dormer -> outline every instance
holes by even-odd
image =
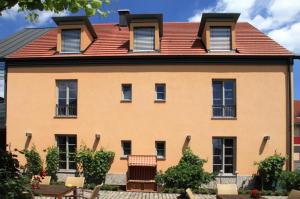
[[[57,52],[62,54],[65,53],[81,53],[86,50],[97,37],[97,36],[94,29],[89,20],[88,17],[82,16],[71,16],[69,17],[53,17],[54,22],[57,24]]]
[[[206,48],[208,52],[236,52],[236,24],[238,19],[240,15],[239,13],[203,13],[202,16],[198,34]]]
[[[127,22],[129,29],[130,33],[129,50],[131,52],[159,52],[160,50],[160,38],[162,37],[163,33],[163,15],[161,14],[128,14],[127,17]]]

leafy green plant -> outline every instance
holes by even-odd
[[[46,173],[51,176],[51,180],[54,182],[58,181],[57,180],[57,173],[59,169],[59,151],[57,147],[53,146],[48,148],[47,147],[46,162]]]
[[[262,161],[254,164],[258,165],[258,175],[260,176],[262,183],[262,188],[265,189],[273,189],[277,186],[277,182],[280,176],[283,169],[284,164],[287,159],[287,157],[284,157],[279,154],[275,153],[274,155],[270,156]]]
[[[24,151],[25,157],[27,162],[25,166],[26,169],[25,170],[26,176],[27,174],[30,178],[34,175],[39,175],[42,170],[42,161],[40,156],[38,152],[37,151],[36,146],[35,148],[34,144],[30,150],[26,150]]]
[[[0,198],[3,199],[14,199],[16,198],[21,199],[25,199],[30,198],[30,194],[24,194],[24,192],[30,193],[29,192],[28,186],[27,189],[25,185],[29,183],[29,179],[21,175],[20,169],[19,166],[19,162],[16,157],[18,157],[10,152],[8,152],[0,150]]]
[[[287,191],[291,191],[293,189],[299,190],[300,188],[300,170],[295,170],[297,171],[283,171],[280,176],[279,181],[279,186],[282,188],[286,189]]]
[[[85,146],[81,146],[78,152],[77,153],[76,159],[80,169],[80,171],[84,176],[86,180],[87,183],[91,183],[100,184],[104,181],[106,175],[109,170],[112,163],[115,155],[114,152],[101,150],[99,151],[94,151],[90,149]]]
[[[164,186],[166,188],[171,188],[184,189],[184,190],[188,188],[197,189],[199,188],[201,184],[204,184],[209,182],[213,179],[213,175],[209,173],[204,171],[203,166],[206,161],[196,156],[189,148],[184,151],[183,156],[180,161],[178,165],[168,168],[164,174],[162,171],[158,172],[155,178],[157,184]]]

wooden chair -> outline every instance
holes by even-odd
[[[217,195],[238,195],[238,191],[237,186],[236,184],[217,184]]]
[[[292,190],[289,195],[288,198],[289,199],[299,199],[300,197],[300,191],[296,190]]]
[[[83,189],[82,189],[84,185],[85,178],[83,177],[67,177],[65,182],[65,186],[74,186],[78,189],[76,191],[77,193],[79,189],[80,191],[80,195],[83,195]]]
[[[101,187],[101,185],[97,185],[92,192],[90,196],[91,197],[86,197],[82,195],[75,195],[65,196],[65,199],[72,198],[81,199],[79,198],[88,199],[98,199],[98,195]]]
[[[196,199],[196,198],[193,193],[191,189],[189,187],[187,190],[186,188],[186,193],[189,199]]]

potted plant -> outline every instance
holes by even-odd
[[[32,189],[39,189],[39,184],[41,181],[41,177],[36,175],[35,176],[34,175],[31,183]]]

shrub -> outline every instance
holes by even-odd
[[[39,175],[42,170],[42,161],[40,156],[36,149],[37,148],[33,145],[31,149],[29,150],[25,150],[24,152],[27,163],[25,166],[26,169],[25,170],[26,176],[27,174],[30,178],[34,175]]]
[[[273,189],[277,186],[277,182],[280,176],[284,165],[287,158],[282,156],[279,154],[275,153],[274,155],[269,157],[258,163],[256,163],[254,164],[258,165],[258,175],[260,176],[262,183],[262,188],[265,189]]]
[[[48,148],[47,147],[46,162],[46,173],[51,176],[51,180],[55,182],[57,181],[57,175],[56,175],[59,169],[59,151],[57,147],[53,146]]]
[[[19,163],[17,159],[16,158],[17,156],[12,154],[11,152],[7,152],[0,150],[0,198],[7,199],[12,199],[16,198],[21,199],[25,199],[30,198],[29,194],[27,195],[22,192],[29,190],[27,189],[25,185],[29,183],[29,179],[22,176],[19,169]]]
[[[286,189],[287,191],[291,191],[293,189],[299,190],[300,188],[300,170],[297,170],[292,172],[290,171],[283,171],[280,176],[279,181],[279,183],[280,187]]]
[[[194,154],[192,152],[190,149],[186,149],[183,154],[183,156],[179,162],[179,164],[175,166],[173,166],[167,169],[165,173],[161,172],[162,171],[158,172],[155,178],[157,184],[162,185],[166,188],[171,188],[184,189],[190,188],[195,189],[199,188],[201,184],[207,183],[211,181],[214,177],[212,175],[204,171],[203,166],[206,161],[200,158]]]
[[[114,152],[101,150],[99,151],[94,151],[90,149],[85,146],[81,146],[78,152],[76,157],[78,165],[79,165],[80,171],[84,176],[86,180],[86,184],[87,183],[101,184],[104,180],[106,175],[109,170],[114,158]]]

